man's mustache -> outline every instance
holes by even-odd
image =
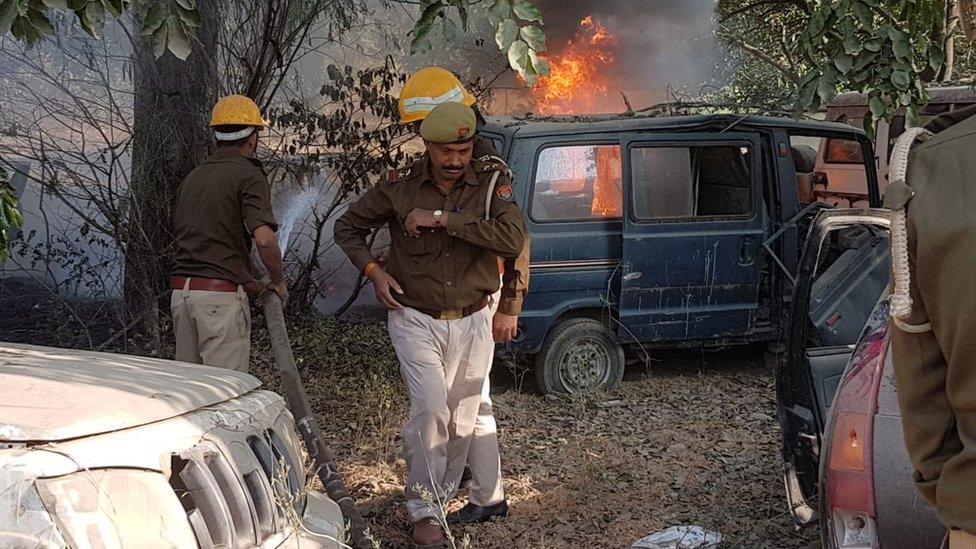
[[[446,165],[441,168],[446,171],[451,170],[458,171],[463,169],[463,166],[457,165]]]

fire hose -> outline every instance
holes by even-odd
[[[299,374],[286,328],[281,300],[275,292],[266,292],[262,297],[263,307],[284,397],[295,420],[300,434],[313,461],[316,473],[322,482],[329,497],[338,504],[349,527],[350,544],[357,549],[364,549],[372,547],[365,536],[366,524],[354,501],[334,464],[335,456],[327,445],[310,406],[305,388]]]

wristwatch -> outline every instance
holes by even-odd
[[[440,222],[443,214],[442,210],[438,209],[433,212],[433,217],[435,225],[440,226]]]

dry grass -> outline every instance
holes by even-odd
[[[811,539],[792,530],[780,479],[779,443],[772,375],[763,366],[759,350],[736,349],[722,353],[682,352],[657,353],[653,373],[634,367],[619,392],[568,401],[543,397],[528,390],[520,390],[507,371],[495,372],[500,381],[493,395],[499,428],[506,490],[511,506],[510,518],[500,522],[456,529],[456,534],[470,536],[473,547],[626,547],[646,534],[677,524],[696,524],[724,533],[727,547],[805,547]],[[405,470],[398,430],[407,413],[407,400],[383,324],[348,325],[319,319],[292,326],[294,350],[311,372],[306,378],[308,392],[339,460],[342,473],[369,522],[372,533],[388,547],[409,546],[403,495]],[[256,334],[257,374],[272,386],[275,379],[261,330]],[[463,497],[451,503],[451,510],[463,504]]]
[[[570,401],[548,399],[519,388],[508,371],[496,363],[494,399],[501,445],[505,486],[511,505],[510,517],[501,522],[458,529],[458,537],[468,534],[475,548],[625,547],[646,534],[677,524],[696,524],[724,533],[727,547],[805,547],[811,538],[793,531],[787,511],[780,474],[779,439],[772,374],[763,367],[760,351],[734,348],[724,352],[655,352],[653,373],[632,367],[618,393]],[[405,468],[398,432],[407,412],[407,399],[383,323],[349,325],[319,318],[292,321],[290,331],[296,356],[309,373],[305,378],[311,401],[339,459],[339,467],[369,521],[371,533],[387,547],[408,546],[403,495]],[[55,307],[23,292],[0,292],[0,324],[5,340],[84,348],[88,338]],[[272,389],[277,384],[262,318],[255,314],[252,370]],[[132,339],[114,345],[112,351],[147,354],[144,343]],[[97,325],[96,341],[102,341],[117,329],[109,322]],[[463,504],[462,498],[451,503],[451,509]]]

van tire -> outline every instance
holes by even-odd
[[[624,350],[616,341],[614,335],[600,321],[590,318],[577,318],[564,321],[556,325],[548,334],[539,353],[535,356],[535,370],[538,387],[543,394],[571,395],[596,390],[611,391],[621,383],[625,367]]]

